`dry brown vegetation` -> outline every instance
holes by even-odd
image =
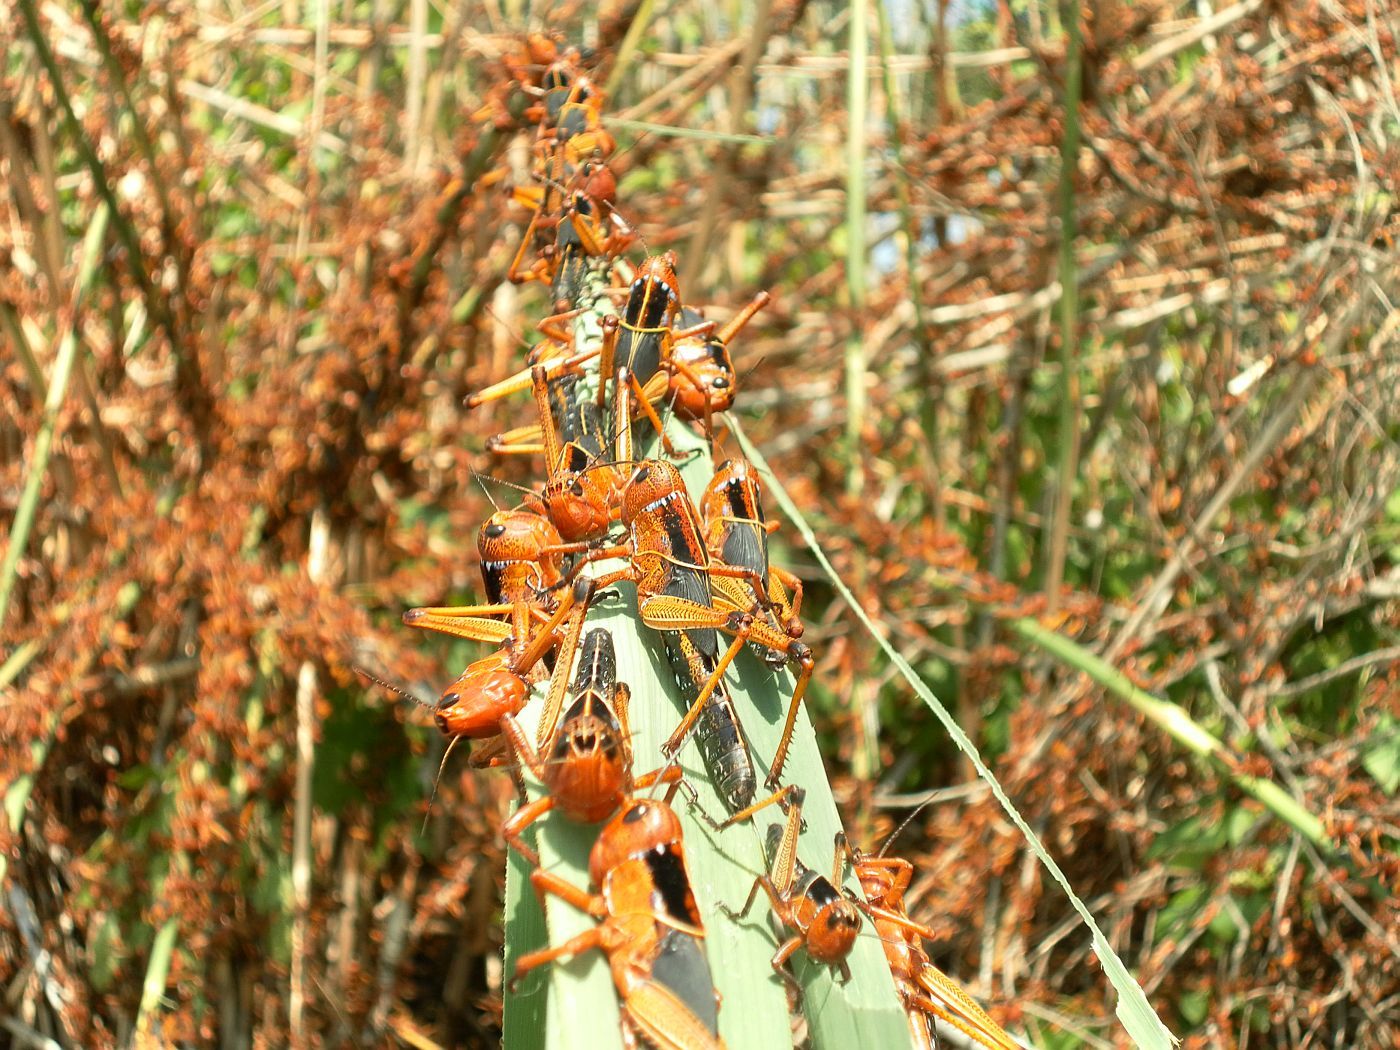
[[[690,298],[725,307],[768,287],[778,299],[746,336],[740,361],[746,421],[856,594],[974,737],[1173,1029],[1198,1046],[1387,1046],[1400,1039],[1400,621],[1396,190],[1400,153],[1396,14],[1368,0],[1282,4],[1246,0],[1202,20],[1196,4],[1094,5],[1085,16],[1072,270],[1077,339],[1060,338],[1060,174],[1068,77],[1064,24],[1049,5],[1012,3],[900,19],[887,78],[872,60],[867,305],[849,308],[847,266],[843,5],[779,3],[737,28],[703,5],[675,4],[628,50],[629,10],[608,9],[595,33],[603,80],[623,52],[615,100],[618,170],[649,247],[680,252]],[[531,297],[502,282],[523,221],[481,177],[521,161],[514,127],[468,119],[505,74],[498,59],[527,26],[490,4],[60,4],[0,7],[6,62],[0,93],[0,516],[8,525],[0,607],[0,775],[5,793],[0,959],[7,1038],[96,1047],[149,1038],[199,1045],[385,1044],[418,1032],[448,1046],[492,1043],[499,1019],[501,847],[495,832],[511,787],[450,761],[420,834],[441,745],[416,712],[352,675],[361,663],[434,694],[475,652],[408,636],[401,609],[475,590],[474,531],[490,507],[472,471],[520,481],[534,474],[484,455],[482,440],[511,421],[460,409],[462,396],[514,366]],[[938,798],[898,840],[922,868],[915,913],[945,932],[934,960],[1047,1046],[1112,1043],[1111,1004],[1081,932],[991,798],[812,570],[807,636],[821,657],[813,707],[855,840],[874,843],[928,790]],[[1197,762],[1157,726],[1011,627],[1033,613],[1226,741],[1223,764]],[[1274,780],[1324,823],[1321,846],[1240,792],[1239,773]],[[862,333],[867,401],[851,407],[842,378],[848,333]],[[160,1002],[142,996],[152,958],[169,961]],[[35,501],[26,489],[46,433],[54,440]],[[550,28],[580,40],[584,16],[555,10]],[[672,137],[653,124],[763,138]],[[67,343],[73,374],[45,411]],[[22,550],[14,542],[27,505],[36,515]],[[85,234],[106,220],[84,267]]]

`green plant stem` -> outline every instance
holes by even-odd
[[[43,647],[43,643],[38,639],[30,639],[12,651],[0,667],[0,689],[7,687],[21,674]]]
[[[863,459],[860,441],[866,406],[865,377],[866,359],[862,336],[866,286],[865,271],[867,192],[866,177],[866,138],[868,45],[866,19],[866,0],[856,0],[850,6],[847,85],[847,110],[848,118],[845,233],[846,239],[846,268],[850,332],[846,341],[844,357],[845,368],[847,488],[854,495],[862,486],[861,464]]]
[[[151,180],[161,205],[164,231],[167,238],[167,247],[175,257],[176,247],[173,237],[175,219],[167,186],[158,163],[156,152],[121,65],[113,51],[110,38],[98,5],[92,0],[85,0],[82,7],[108,76],[120,95],[130,118],[132,135],[146,161]],[[181,280],[184,280],[184,260],[180,258]]]
[[[145,254],[142,249],[137,231],[125,214],[120,211],[113,189],[101,160],[86,135],[73,107],[54,55],[40,24],[34,0],[20,0],[20,5],[32,44],[49,77],[51,85],[75,145],[93,180],[94,186],[112,217],[118,234],[127,253],[127,266],[146,300],[148,311],[157,324],[165,330],[173,346],[179,346],[172,317],[165,299],[154,285],[144,265]]]
[[[18,314],[13,305],[7,302],[0,302],[0,318],[6,335],[15,349],[25,370],[33,391],[33,398],[44,399],[47,395],[47,384],[21,325]]]
[[[928,442],[922,456],[926,479],[927,496],[936,522],[942,525],[945,511],[941,485],[939,408],[942,397],[941,383],[934,370],[934,350],[927,327],[918,275],[919,232],[911,197],[909,168],[906,164],[897,82],[892,69],[895,55],[888,0],[878,0],[876,7],[884,89],[887,132],[894,159],[894,188],[904,234],[905,259],[909,292],[914,314],[914,337],[919,384],[920,424]]]
[[[37,773],[32,771],[21,774],[5,786],[3,796],[0,800],[0,811],[4,813],[9,835],[18,842],[24,821],[25,813],[37,779]],[[56,736],[56,722],[51,722],[51,727],[43,740],[35,739],[29,745],[31,771],[40,769],[48,757]],[[0,884],[3,884],[8,872],[9,857],[0,851]],[[13,660],[6,662],[7,667]]]
[[[64,333],[59,345],[44,404],[43,414],[19,503],[14,517],[4,561],[0,566],[0,627],[4,624],[17,575],[18,563],[25,550],[36,513],[53,443],[58,432],[60,413],[79,344],[78,331],[84,297],[93,284],[111,210],[105,203],[98,206],[84,240],[76,288]]]
[[[832,585],[916,693],[924,701],[991,790],[1005,812],[1020,831],[1029,848],[1068,897],[1070,904],[1091,932],[1095,952],[1119,998],[1115,1014],[1138,1046],[1156,1050],[1169,1050],[1175,1040],[1147,1001],[1146,995],[1128,971],[1082,900],[1075,894],[1066,877],[1029,824],[1012,803],[970,739],[939,700],[885,637],[835,570],[801,512],[776,477],[758,449],[749,440],[731,413],[725,420],[744,453],[762,473],[767,488],[802,537]]]
[[[1125,701],[1179,743],[1223,773],[1227,779],[1259,802],[1325,853],[1336,855],[1337,847],[1327,834],[1324,824],[1300,802],[1272,781],[1238,772],[1224,744],[1192,719],[1183,709],[1136,686],[1118,669],[1064,636],[1046,628],[1033,619],[1024,618],[1010,621],[1011,629],[1044,650],[1066,665],[1080,671]]]
[[[619,46],[615,63],[605,83],[605,93],[609,96],[615,95],[623,77],[628,69],[642,37],[650,23],[655,6],[655,0],[642,0]]]
[[[137,1045],[147,1045],[152,1036],[153,1016],[164,994],[171,961],[179,929],[178,919],[170,918],[162,925],[153,942],[149,961],[142,987],[142,992],[136,1021]]]
[[[1076,230],[1076,182],[1080,140],[1079,111],[1081,91],[1080,32],[1079,7],[1075,3],[1068,19],[1069,32],[1064,103],[1064,128],[1061,144],[1061,167],[1058,191],[1060,224],[1059,277],[1062,292],[1059,304],[1060,336],[1060,411],[1058,446],[1057,488],[1047,550],[1045,589],[1048,611],[1053,614],[1058,608],[1065,567],[1069,518],[1072,506],[1079,454],[1079,403],[1080,399],[1079,358],[1078,289],[1074,242]]]

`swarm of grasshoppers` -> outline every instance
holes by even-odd
[[[832,876],[809,870],[798,857],[807,788],[784,780],[817,654],[802,639],[802,581],[773,562],[767,541],[778,525],[766,518],[758,472],[741,458],[712,466],[717,420],[738,394],[730,344],[770,301],[759,291],[725,325],[684,303],[676,258],[669,250],[630,264],[626,254],[638,239],[616,201],[617,180],[608,165],[615,142],[603,125],[605,95],[577,52],[534,38],[513,62],[520,88],[533,97],[530,177],[509,198],[529,214],[506,276],[548,287],[540,340],[515,374],[475,393],[468,407],[531,393],[535,418],[491,442],[493,452],[541,456],[544,482],[517,507],[499,510],[482,527],[477,540],[486,600],[482,605],[418,608],[404,614],[408,625],[490,643],[498,648],[468,667],[432,707],[436,723],[445,735],[476,741],[472,762],[514,770],[522,793],[521,805],[501,829],[519,873],[546,909],[551,935],[547,946],[508,945],[506,1045],[520,1003],[543,991],[532,975],[554,963],[547,1024],[566,1025],[570,995],[599,995],[598,984],[565,990],[562,963],[596,949],[607,959],[622,1044],[694,1050],[742,1042],[762,1046],[789,1034],[788,1007],[839,1001],[853,972],[883,996],[885,1010],[851,1021],[850,1035],[867,1045],[933,1046],[935,1023],[946,1023],[993,1050],[1017,1045],[965,994],[930,965],[919,940],[930,932],[903,913],[908,864],[856,856],[860,883],[847,885],[845,836],[837,833]],[[669,725],[642,724],[631,706],[627,675],[656,672],[641,661],[648,652],[665,660],[679,704]],[[761,888],[781,935],[773,957],[734,962],[732,945],[753,938],[714,935],[717,924],[743,924]],[[693,879],[684,843],[708,829],[707,854],[736,858],[729,885],[753,885],[743,909],[718,897],[714,878]],[[774,1007],[763,1042],[754,1042],[764,1022],[724,1010],[717,982],[746,980],[766,987]],[[775,709],[755,711],[733,681],[790,668],[794,675]],[[553,870],[571,842],[577,861],[585,854],[589,886]],[[765,806],[780,803],[788,812],[762,839],[750,819]],[[793,974],[787,964],[805,954],[816,965]],[[755,804],[760,776],[773,794]],[[730,814],[716,822],[708,810],[718,805]]]

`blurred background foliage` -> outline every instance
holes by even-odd
[[[869,7],[868,112],[847,111],[849,6],[835,3],[663,4],[609,4],[332,0],[40,3],[1,4],[0,363],[0,741],[4,797],[0,1023],[14,1045],[486,1045],[498,1037],[504,780],[449,760],[429,808],[443,745],[421,712],[355,678],[354,664],[433,696],[478,651],[402,630],[401,609],[477,595],[474,535],[493,491],[533,474],[481,451],[511,410],[463,412],[460,399],[517,361],[539,293],[502,283],[525,220],[503,198],[525,140],[471,117],[505,73],[498,59],[528,27],[597,48],[626,206],[651,250],[676,249],[688,302],[733,307],[765,287],[777,298],[736,345],[743,419],[813,523],[846,582],[980,745],[1173,1029],[1197,1046],[1388,1046],[1400,1041],[1400,803],[1400,431],[1395,180],[1400,163],[1396,12],[1373,0],[1049,4],[900,0]],[[934,721],[900,684],[786,530],[783,561],[809,579],[808,632],[820,661],[811,701],[854,842],[876,845],[912,805],[933,798],[894,846],[921,865],[911,911],[940,932],[933,959],[1045,1047],[1109,1045],[1111,1004],[1075,920]],[[1224,763],[1200,764],[1143,716],[1009,626],[1028,614],[1078,641],[1226,742]],[[1274,780],[1323,820],[1330,849],[1310,842],[1233,786],[1242,772]],[[851,129],[865,130],[864,163],[845,163]],[[847,224],[852,193],[869,202],[864,227]]]

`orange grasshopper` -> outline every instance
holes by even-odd
[[[784,964],[804,946],[811,959],[838,970],[843,984],[851,979],[847,960],[859,932],[863,903],[850,890],[841,890],[847,850],[844,834],[836,837],[832,874],[829,878],[806,867],[797,856],[797,842],[802,823],[800,813],[806,792],[794,785],[740,811],[715,828],[725,828],[746,819],[771,804],[784,803],[787,813],[785,824],[771,824],[765,837],[770,870],[756,877],[744,906],[737,912],[721,904],[721,908],[732,920],[742,920],[750,911],[760,889],[766,894],[775,915],[790,934],[771,959],[772,967],[796,998],[802,990]]]
[[[602,428],[602,415],[594,402],[578,396],[579,377],[567,372],[550,378],[548,368],[537,364],[530,369],[531,384],[540,423],[501,434],[487,443],[491,450],[505,452],[540,452],[545,456],[548,475],[545,486],[537,501],[565,541],[575,542],[602,537],[620,516],[622,492],[633,465],[631,426],[618,422],[611,460],[603,457],[608,439]],[[624,382],[616,387],[617,401],[613,420],[629,420],[631,384]],[[660,420],[647,404],[644,408],[660,435],[663,450],[672,451]]]
[[[539,327],[552,341],[545,354],[532,355],[532,365],[544,364],[546,381],[577,370],[585,363],[601,357],[596,401],[600,410],[607,405],[608,383],[630,387],[629,397],[635,397],[634,407],[648,415],[659,433],[664,430],[651,405],[668,391],[671,373],[680,373],[693,388],[702,388],[706,378],[672,354],[676,341],[707,336],[716,328],[715,322],[703,321],[686,328],[674,329],[681,306],[674,252],[650,256],[639,266],[620,315],[611,315],[604,320],[601,345],[570,355],[560,355],[558,348],[569,346],[571,337],[562,325],[573,316],[572,312],[560,313],[541,321]],[[468,408],[521,391],[532,385],[531,367],[467,397]]]
[[[627,543],[589,552],[572,571],[591,561],[611,557],[625,557],[629,564],[598,579],[599,587],[625,579],[636,583],[640,616],[645,624],[664,633],[668,653],[679,681],[698,690],[689,710],[662,750],[673,756],[704,717],[697,738],[710,769],[719,783],[727,761],[737,762],[744,745],[723,677],[738,650],[748,641],[782,653],[799,667],[778,754],[769,780],[776,782],[814,664],[809,648],[751,615],[748,602],[735,606],[711,585],[721,578],[747,579],[751,572],[715,561],[704,546],[699,516],[674,465],[664,461],[650,460],[639,463],[623,489],[620,518],[627,531]],[[735,777],[735,791],[725,793],[731,809],[742,808],[753,795],[751,764],[746,778]],[[721,656],[715,632],[728,633],[734,640]],[[713,723],[723,714],[723,726]]]
[[[767,544],[768,536],[779,528],[778,523],[767,521],[763,510],[762,489],[755,470],[746,459],[734,458],[721,463],[702,495],[699,508],[705,522],[705,542],[712,556],[729,565],[749,570],[748,582],[759,605],[773,614],[775,626],[796,639],[805,632],[799,616],[803,590],[800,578],[770,562]],[[729,594],[730,601],[743,602],[743,594]]]
[[[899,993],[906,1010],[915,1047],[919,1050],[932,1050],[937,1045],[934,1018],[957,1029],[975,1043],[996,1050],[1020,1050],[1020,1044],[1001,1028],[967,993],[932,964],[921,942],[935,937],[932,930],[911,920],[905,911],[904,895],[912,879],[913,865],[902,858],[865,855],[856,850],[853,867],[869,903],[867,911],[882,942]]]
[[[764,517],[761,488],[755,471],[745,459],[732,459],[720,464],[702,496],[701,506],[705,524],[705,543],[713,559],[742,572],[713,578],[713,588],[729,607],[749,609],[755,616],[763,617],[773,634],[785,634],[790,640],[786,646],[773,646],[762,640],[754,640],[764,661],[776,669],[791,660],[799,667],[799,686],[805,687],[802,675],[810,676],[811,650],[796,641],[805,631],[798,616],[802,595],[802,581],[788,571],[769,563],[767,538],[778,526]],[[768,784],[773,787],[780,781],[795,724],[798,707],[791,703],[779,746],[771,764]],[[748,583],[751,593],[745,593],[741,581]]]
[[[557,875],[537,868],[530,877],[537,895],[550,894],[601,920],[600,924],[559,945],[523,955],[516,962],[512,988],[525,974],[542,965],[595,948],[606,953],[620,1002],[624,1046],[636,1048],[639,1038],[664,1050],[722,1050],[724,1044],[718,1033],[719,998],[703,948],[704,929],[694,898],[683,851],[680,821],[668,804],[658,799],[632,798],[604,825],[589,857],[590,880],[599,892],[592,894]]]
[[[666,400],[682,418],[702,422],[707,437],[713,435],[713,416],[732,407],[736,392],[737,376],[728,347],[733,339],[771,299],[767,291],[759,291],[749,303],[712,334],[680,337],[674,340],[671,351],[671,360],[675,366],[670,370]],[[701,326],[705,320],[699,312],[689,307],[682,307],[679,318],[682,331],[691,331]]]
[[[529,643],[532,622],[549,616],[541,601],[561,584],[563,578],[561,558],[585,549],[581,543],[565,543],[549,519],[528,509],[496,510],[478,532],[478,548],[488,605],[415,608],[403,613],[404,624],[475,640],[498,641],[495,621],[482,619],[493,616],[508,615],[511,634],[517,648]]]
[[[567,70],[561,62],[546,73],[545,98],[535,145],[536,171],[560,181],[565,181],[560,177],[579,167],[589,158],[609,156],[616,147],[612,136],[603,128],[601,114],[605,95],[592,81],[570,64]],[[526,110],[527,118],[533,110]]]
[[[534,263],[526,269],[523,261],[545,213],[543,208],[537,210],[522,236],[520,244],[507,272],[508,279],[514,283],[536,280],[549,282],[552,302],[557,316],[566,316],[581,295],[592,260],[619,254],[635,239],[635,234],[615,217],[606,226],[598,204],[584,192],[575,192],[554,222],[555,237],[553,243],[544,248]],[[556,325],[546,333],[557,339],[561,333]]]
[[[499,454],[545,455],[548,463],[556,460],[562,450],[571,445],[578,445],[579,454],[590,460],[601,460],[609,446],[603,416],[591,397],[582,397],[579,387],[584,377],[567,372],[549,380],[546,369],[532,369],[532,389],[541,421],[509,430],[487,439],[487,450]]]
[[[555,632],[566,619],[570,622],[564,636],[565,645],[576,642],[592,592],[591,581],[582,581],[569,591],[532,637],[520,643],[509,622],[481,617],[452,617],[446,633],[477,640],[498,642],[499,650],[469,665],[434,705],[429,705],[439,730],[450,739],[489,740],[500,737],[528,701],[531,685],[528,676],[550,649],[560,642]],[[473,765],[497,764],[500,746],[494,746],[472,756]],[[442,631],[445,627],[416,621],[414,625]]]
[[[616,177],[606,162],[595,158],[586,161],[570,175],[567,184],[540,175],[543,180],[539,185],[513,187],[509,194],[513,202],[533,212],[542,213],[538,225],[541,230],[552,228],[562,207],[562,197],[571,192],[581,193],[592,202],[598,215],[612,213],[617,191]]]
[[[598,823],[614,813],[636,790],[660,783],[675,784],[681,777],[680,767],[672,765],[633,779],[628,714],[629,687],[617,680],[616,659],[611,635],[603,628],[592,628],[579,649],[578,640],[582,620],[574,622],[562,645],[538,729],[538,752],[513,714],[502,717],[502,728],[520,760],[547,788],[544,796],[521,807],[502,827],[504,838],[537,867],[538,856],[522,839],[526,828],[557,807],[573,822]],[[573,704],[564,712],[565,685],[576,648],[579,652],[579,666],[571,691]],[[593,581],[581,580],[578,584],[591,600]]]
[[[605,438],[600,415],[592,401],[578,397],[577,377],[566,374],[550,380],[543,365],[531,369],[531,383],[541,423],[502,434],[487,444],[490,450],[504,452],[536,451],[545,455],[547,474],[546,486],[536,500],[564,540],[577,542],[602,536],[619,516],[621,492],[631,465],[630,429],[619,431],[616,456],[611,460],[604,459]]]

